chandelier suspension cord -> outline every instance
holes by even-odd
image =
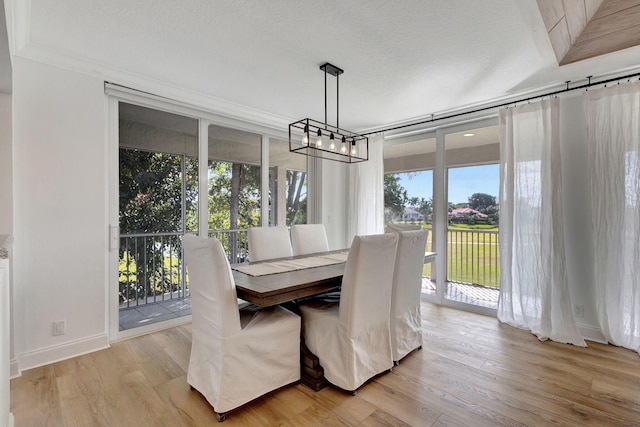
[[[324,101],[325,101],[324,106],[325,120],[324,119],[325,126],[325,130],[327,127],[327,122],[328,124],[327,115],[327,70],[325,67],[324,72]]]
[[[587,76],[588,83],[570,88],[568,84],[572,81],[565,81],[567,88],[533,96],[509,101],[500,104],[477,108],[472,110],[446,115],[436,118],[432,113],[430,119],[420,121],[374,131],[363,133],[359,135],[366,136],[378,133],[391,131],[405,128],[434,122],[472,114],[480,112],[513,105],[518,103],[525,102],[537,99],[577,90],[588,89],[589,87],[601,85],[613,82],[619,82],[625,79],[629,81],[633,78],[640,76],[640,72],[608,79],[597,82],[591,82],[592,76]]]

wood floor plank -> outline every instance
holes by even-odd
[[[313,405],[303,412],[292,419],[291,421],[295,426],[302,427],[334,426],[337,427],[349,427],[352,425],[337,416],[332,412],[324,407],[319,405]]]
[[[402,421],[383,411],[379,410],[375,411],[362,422],[358,426],[367,427],[410,427],[410,425]]]
[[[178,426],[191,427],[195,427],[209,425],[213,425],[217,422],[214,410],[202,395],[194,390],[191,390],[186,380],[186,375],[155,386],[154,388],[158,395],[163,401],[166,408],[173,413],[175,419],[179,422]]]
[[[424,408],[430,408],[431,413],[441,412],[451,416],[455,416],[465,423],[476,426],[522,426],[526,425],[518,420],[504,415],[490,407],[483,405],[478,396],[470,396],[461,392],[465,384],[450,383],[445,386],[438,384],[433,385],[421,383],[410,378],[403,377],[399,375],[388,375],[375,382],[383,384],[387,390],[387,394],[399,394],[400,401],[416,400],[414,405]],[[403,413],[395,413],[395,408],[388,408],[382,400],[378,404],[385,410],[397,417],[415,426],[416,420],[405,420]]]
[[[149,335],[128,340],[122,343],[131,353],[136,360],[136,364],[139,370],[143,372],[153,386],[168,381],[186,374],[186,371],[164,350],[162,345],[154,338],[156,334]],[[162,334],[161,330],[158,334]]]
[[[91,425],[102,426],[108,426],[118,421],[113,415],[118,412],[116,402],[105,397],[103,392],[107,389],[99,373],[95,367],[86,367],[72,373],[57,377],[56,381],[66,425],[83,426]]]
[[[152,387],[147,378],[142,372],[139,371],[127,374],[121,377],[128,395],[128,400],[134,404],[139,412],[151,425],[158,426],[174,426],[178,423],[173,420],[173,416],[170,411],[166,409],[162,400]]]
[[[288,413],[295,416],[303,412],[315,403],[314,399],[304,392],[311,389],[303,385],[297,385],[292,387],[285,387],[272,394],[270,397],[270,402],[275,406],[279,408],[286,408]]]
[[[386,378],[391,374],[388,374],[368,384],[358,391],[358,397],[363,399],[379,409],[410,425],[429,425],[434,422],[441,414],[441,410],[429,401],[429,397],[422,399],[421,395],[415,394],[423,391],[416,388],[409,389],[393,388],[387,385],[390,379]]]
[[[445,414],[442,414],[432,425],[432,427],[472,427],[467,424],[465,424]]]
[[[602,426],[619,424],[620,420],[607,415],[587,404],[568,399],[558,394],[559,389],[554,386],[549,387],[539,386],[532,390],[527,384],[519,384],[500,380],[495,376],[482,371],[470,369],[466,366],[441,359],[433,365],[434,368],[430,376],[420,378],[420,381],[446,388],[455,391],[456,395],[472,400],[481,405],[507,417],[515,419],[528,425],[559,425],[575,423],[584,426]],[[446,376],[441,374],[447,372]],[[544,411],[539,410],[544,407]]]
[[[353,396],[331,387],[315,392],[301,384],[284,387],[228,413],[222,427],[391,426],[451,426],[455,427],[572,425],[579,426],[640,426],[640,354],[618,347],[589,342],[587,348],[539,340],[529,332],[508,326],[491,317],[422,303],[423,348],[410,353],[391,372],[369,381]],[[190,389],[186,381],[191,342],[191,324],[185,325],[111,344],[111,348],[23,372],[22,376],[11,381],[11,405],[16,427],[47,426],[189,427],[218,425],[215,412],[201,394]]]
[[[15,426],[31,426],[56,427],[64,424],[60,399],[56,385],[55,368],[51,365],[35,368],[23,373],[21,377],[11,380],[11,410],[15,419]]]
[[[353,425],[358,425],[364,420],[376,411],[376,407],[357,396],[353,396],[347,395],[344,391],[331,387],[327,387],[320,391],[316,392],[305,386],[300,386],[301,390],[306,394],[314,401],[326,408],[330,410],[339,417],[343,419],[347,422]]]

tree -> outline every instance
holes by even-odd
[[[184,208],[187,219],[191,217],[189,210],[197,201],[197,163],[191,158],[185,158],[186,170],[182,172],[182,156],[173,154],[149,152],[122,148],[119,152],[119,219],[120,231],[122,235],[141,233],[145,234],[178,232],[182,230],[182,214]],[[175,276],[172,266],[165,264],[165,253],[176,251],[179,246],[178,237],[171,235],[157,238],[135,237],[122,239],[119,256],[123,263],[120,276],[120,301],[130,298],[143,298],[155,292],[174,291],[180,284],[180,280]],[[184,199],[182,181],[186,180]]]
[[[423,198],[421,198],[418,205],[417,210],[425,216],[425,221],[427,221],[431,217],[432,213],[432,198],[427,199]]]
[[[488,209],[496,206],[496,197],[483,193],[475,193],[468,197],[469,204],[468,202],[469,207],[480,212],[485,213]]]
[[[399,175],[389,174],[384,175],[384,201],[385,211],[387,212],[392,216],[401,216],[404,212],[405,205],[407,202],[408,194],[405,188],[400,185],[400,179]]]
[[[286,170],[286,177],[287,182],[286,187],[286,221],[287,225],[298,224],[305,224],[307,221],[307,205],[306,190],[307,186],[306,179],[307,173],[302,171]]]
[[[408,205],[423,215],[424,215],[425,221],[429,218],[432,213],[432,199],[430,198],[428,199],[416,197],[412,197],[408,199]]]
[[[120,252],[121,267],[120,280],[120,299],[143,298],[154,293],[162,293],[178,290],[182,283],[178,265],[172,262],[180,257],[180,243],[178,234],[183,231],[183,213],[188,231],[196,231],[198,227],[198,163],[196,157],[121,148],[119,155],[120,232],[123,236]],[[209,164],[208,209],[208,229],[241,229],[259,225],[260,215],[260,166],[212,160]],[[237,235],[231,232],[228,240],[223,241],[223,245],[233,260],[238,254]],[[126,234],[144,234],[144,236],[127,237]]]

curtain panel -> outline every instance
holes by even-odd
[[[640,83],[635,82],[586,92],[584,98],[588,127],[589,156],[595,280],[597,314],[603,334],[610,343],[640,352]]]
[[[519,328],[528,329],[541,340],[550,339],[554,341],[582,346],[586,346],[573,317],[566,270],[563,226],[561,168],[559,129],[559,99],[553,98],[500,111],[501,182],[500,195],[500,251],[501,289],[497,313],[500,321]]]
[[[349,165],[349,187],[347,205],[348,214],[347,219],[347,232],[349,245],[355,235],[379,234],[384,232],[384,202],[383,185],[384,173],[383,152],[384,134],[375,134],[369,138],[369,160],[364,162]]]

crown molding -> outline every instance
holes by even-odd
[[[32,43],[26,43],[16,50],[14,56],[22,58],[91,76],[133,90],[185,104],[232,122],[236,121],[259,126],[265,133],[283,139],[289,124],[293,119],[246,106],[145,76],[137,74],[83,58],[77,57]]]

